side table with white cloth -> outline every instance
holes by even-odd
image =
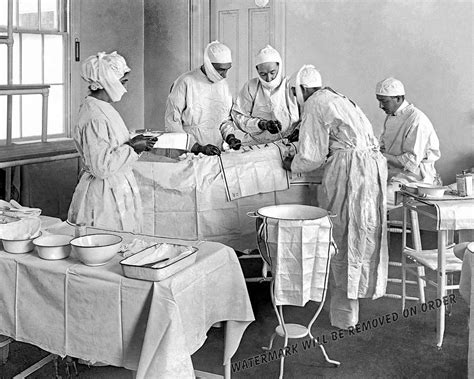
[[[419,226],[421,230],[433,231],[437,232],[437,299],[442,299],[448,294],[447,289],[447,277],[446,273],[447,259],[448,232],[469,229],[474,229],[474,197],[460,197],[447,194],[440,198],[425,198],[403,191],[397,192],[397,202],[402,201],[404,211],[403,222],[403,241],[406,241],[406,236],[408,217],[407,218],[408,211],[417,215]],[[441,348],[443,341],[445,326],[445,319],[446,305],[442,302],[441,306],[437,308],[437,347]]]
[[[254,318],[245,283],[239,263],[232,249],[219,243],[209,242],[188,241],[183,243],[199,247],[195,263],[161,282],[142,281],[125,277],[120,266],[121,254],[117,254],[111,261],[100,267],[88,267],[72,257],[63,260],[49,261],[40,259],[36,253],[10,254],[0,250],[0,333],[22,342],[33,344],[48,352],[62,356],[70,356],[93,362],[101,362],[136,371],[136,378],[193,378],[194,374],[191,357],[205,342],[207,332],[214,323],[225,321],[225,347],[223,364],[226,377],[230,377],[230,360],[237,349],[244,331]],[[179,243],[183,242],[141,235],[113,232],[122,236],[125,242],[138,238],[148,241]],[[101,229],[87,228],[87,233],[101,233]],[[55,228],[54,233],[70,234]]]

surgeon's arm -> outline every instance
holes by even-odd
[[[422,123],[416,122],[409,129],[404,137],[403,146],[403,154],[396,156],[396,158],[399,163],[399,167],[414,173],[419,173],[419,168],[421,161],[426,157],[426,147],[428,143],[429,135],[429,129],[423,127]]]
[[[325,163],[329,150],[329,131],[326,125],[323,124],[315,112],[306,112],[303,116],[300,128],[298,150],[291,164],[291,171],[296,173],[313,171]]]
[[[234,103],[232,110],[232,117],[237,127],[246,133],[259,133],[263,130],[258,125],[261,119],[259,118],[252,117],[251,113],[254,103],[256,96],[256,88],[251,89],[248,81],[243,87]]]
[[[138,155],[131,146],[125,144],[118,146],[110,139],[110,135],[113,135],[112,126],[105,120],[93,120],[82,129],[80,145],[82,146],[85,162],[93,176],[102,179],[109,177],[119,172],[133,163],[138,160]]]
[[[187,88],[186,83],[182,80],[177,80],[174,84],[168,96],[166,104],[165,117],[165,131],[170,132],[179,132],[184,133],[182,121],[182,116],[183,112],[186,107],[186,98]],[[188,146],[188,151],[195,145],[196,141],[194,137],[189,133]]]

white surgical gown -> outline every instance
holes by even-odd
[[[88,96],[80,107],[79,118],[73,130],[73,137],[84,168],[78,184],[75,190],[68,214],[68,220],[73,223],[79,223],[108,229],[140,232],[142,227],[141,200],[138,187],[132,169],[132,164],[139,159],[133,148],[124,143],[130,140],[128,130],[119,114],[111,104]]]
[[[196,142],[202,145],[211,144],[221,148],[223,143],[229,134],[233,134],[234,126],[230,116],[230,112],[232,105],[232,97],[226,80],[224,79],[213,84],[199,68],[181,75],[174,83],[166,103],[165,122],[165,130],[171,132],[185,132],[190,135],[189,150]]]
[[[275,141],[281,138],[278,134],[272,134],[267,131],[263,131],[258,127],[258,123],[261,119],[266,120],[279,120],[282,126],[281,134],[284,138],[291,134],[296,126],[299,119],[299,114],[297,104],[294,96],[290,95],[288,78],[283,78],[281,84],[273,90],[266,89],[261,84],[259,78],[253,78],[244,85],[234,103],[232,110],[232,116],[237,127],[246,133],[242,143],[248,145],[257,144]]]
[[[334,237],[338,250],[331,263],[336,286],[340,290],[347,293],[347,299],[354,299],[370,297],[377,298],[384,295],[386,287],[388,264],[388,253],[386,243],[386,191],[387,169],[386,160],[378,150],[378,140],[374,137],[371,124],[362,111],[347,98],[328,89],[321,89],[312,95],[305,103],[300,129],[298,151],[294,158],[291,168],[294,172],[311,171],[326,163],[323,177],[321,206],[334,214]],[[347,327],[354,324],[350,321],[348,325],[336,326]]]
[[[426,115],[413,105],[404,101],[394,115],[387,115],[380,141],[381,149],[387,153],[396,156],[403,168],[389,167],[388,175],[388,179],[404,183],[420,181],[433,184],[436,176],[435,162],[440,158],[439,140],[432,124]]]

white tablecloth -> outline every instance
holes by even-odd
[[[195,264],[164,281],[156,283],[131,279],[124,277],[119,262],[122,258],[119,253],[111,262],[99,267],[89,267],[72,258],[56,261],[41,260],[36,253],[20,254],[9,254],[0,249],[0,334],[10,336],[16,340],[32,344],[52,353],[103,362],[137,371],[137,378],[188,378],[194,375],[190,355],[200,348],[206,339],[206,332],[217,321],[227,321],[224,363],[228,361],[236,351],[244,331],[254,318],[245,283],[239,263],[232,249],[219,243],[204,242],[200,244]]]

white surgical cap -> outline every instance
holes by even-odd
[[[298,103],[302,106],[304,102],[303,97],[300,86],[308,88],[313,88],[322,87],[322,79],[320,74],[318,70],[312,65],[303,65],[298,72],[294,73],[290,78],[290,87],[295,87]]]
[[[204,53],[204,66],[206,75],[211,82],[215,83],[223,79],[224,79],[215,69],[212,63],[232,63],[231,53],[230,49],[225,45],[217,41],[213,41],[206,46]]]
[[[390,77],[381,81],[376,84],[376,95],[389,96],[400,96],[405,95],[405,90],[402,82],[392,77]]]
[[[256,56],[255,65],[258,65],[263,63],[276,62],[280,64],[281,64],[281,57],[277,50],[276,50],[268,44],[267,46],[260,50]]]
[[[84,80],[89,83],[89,87],[93,90],[104,89],[110,97],[112,101],[116,102],[120,100],[123,95],[127,91],[120,81],[120,80],[130,69],[127,65],[125,59],[120,55],[115,52],[108,54],[104,52],[100,52],[96,55],[94,55],[87,58],[82,65],[81,75]]]
[[[224,44],[217,41],[212,41],[208,46],[208,53],[209,59],[211,63],[232,63],[231,52],[231,50],[225,45]]]

